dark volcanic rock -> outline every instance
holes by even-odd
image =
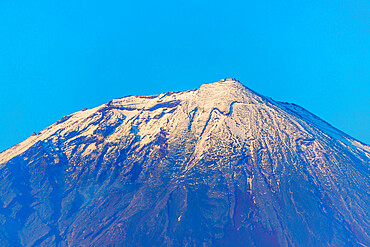
[[[370,246],[370,195],[370,147],[341,132],[297,105],[277,102],[257,94],[235,81],[223,81],[205,85],[197,90],[162,94],[149,97],[132,96],[113,100],[105,105],[66,116],[55,124],[0,154],[0,246],[258,246]]]

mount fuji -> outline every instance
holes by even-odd
[[[0,153],[0,246],[370,246],[370,147],[337,129],[298,105],[277,101],[254,92],[234,79],[224,79],[190,91],[169,92],[151,96],[126,96],[92,109],[87,109],[65,116],[54,124],[20,143]]]

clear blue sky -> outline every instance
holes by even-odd
[[[196,88],[202,84],[218,80],[225,77],[235,77],[252,89],[276,100],[293,102],[302,106],[345,132],[366,143],[370,143],[370,104],[369,51],[370,43],[369,30],[370,2],[365,0],[331,1],[303,0],[297,1],[232,1],[191,1],[150,1],[144,0],[104,1],[0,0],[0,151],[9,147],[52,124],[63,116],[79,110],[104,104],[113,98],[134,94],[147,95],[173,90],[184,90]]]

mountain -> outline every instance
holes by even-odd
[[[370,146],[360,142],[330,125],[306,110],[294,104],[275,101],[252,91],[233,78],[202,85],[198,90],[171,92],[150,96],[126,96],[92,109],[86,109],[64,117],[54,124],[13,147],[0,153],[0,246],[370,246]]]

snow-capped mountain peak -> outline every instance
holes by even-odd
[[[54,124],[13,147],[0,153],[1,182],[4,189],[0,193],[0,204],[4,206],[0,213],[2,224],[15,226],[10,230],[0,227],[0,245],[93,245],[98,246],[112,244],[127,245],[206,246],[225,245],[272,246],[299,246],[306,242],[308,246],[326,245],[345,246],[370,244],[369,228],[370,148],[327,123],[301,107],[294,104],[275,101],[252,91],[235,79],[223,79],[216,82],[202,85],[199,89],[148,96],[129,96],[113,100],[96,108],[80,111],[64,117]]]

